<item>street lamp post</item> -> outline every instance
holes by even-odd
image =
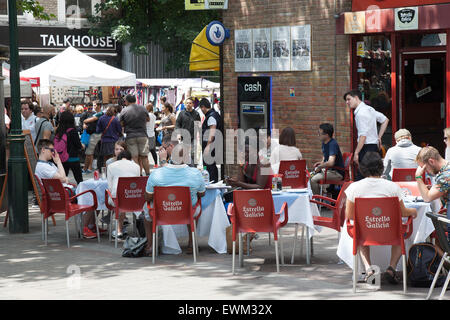
[[[8,0],[9,29],[10,51],[10,77],[11,99],[11,130],[8,139],[10,150],[10,156],[8,162],[8,192],[9,230],[10,233],[26,233],[29,231],[28,218],[28,185],[27,174],[28,172],[24,155],[24,136],[22,132],[20,96],[20,83],[18,57],[18,52],[17,11],[16,0]]]

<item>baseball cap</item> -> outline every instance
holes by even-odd
[[[411,136],[411,133],[406,129],[399,129],[395,134],[395,136],[394,136],[396,140],[397,140],[402,137],[407,136]]]

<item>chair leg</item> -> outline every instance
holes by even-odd
[[[94,216],[96,228],[97,235],[98,241],[99,244],[100,242],[100,235],[98,223],[99,222],[98,219],[97,210],[94,210]]]
[[[243,244],[242,235],[239,231],[239,266],[241,269],[244,265],[243,260]]]
[[[247,242],[247,256],[250,256],[250,239],[252,234],[250,233],[248,233],[244,236],[246,236]]]
[[[232,254],[232,274],[235,275],[235,257],[236,245],[236,241],[233,241]]]
[[[45,239],[44,233],[45,231],[45,225],[44,214],[42,214],[41,219],[41,238],[43,242]]]
[[[355,254],[353,258],[354,261],[353,266],[353,293],[356,293],[357,274],[358,268],[358,253]]]
[[[66,231],[67,245],[69,249],[70,247],[69,232],[69,220],[66,220]]]
[[[156,249],[156,256],[159,256],[159,235],[160,237],[159,232],[159,228],[160,227],[156,226],[156,245],[155,243]]]
[[[278,242],[277,240],[273,241],[275,242],[275,249],[276,259],[276,263],[277,273],[279,273],[279,257],[278,246]]]
[[[308,265],[312,263],[310,262],[311,258],[311,239],[309,233],[309,228],[305,226],[303,227],[306,228],[306,242],[307,246],[306,251],[307,249],[306,256],[306,262]]]
[[[300,256],[304,255],[303,254],[303,247],[304,235],[305,227],[306,226],[302,225],[302,231],[300,243]]]
[[[119,247],[118,246],[118,219],[115,219],[115,230],[116,234],[115,239],[115,248]]]
[[[196,243],[195,232],[195,231],[192,231],[192,242],[193,248],[192,252],[193,250],[194,263],[198,262],[197,261]]]
[[[156,233],[153,233],[152,235],[153,239],[152,248],[153,246],[152,251],[152,263],[155,264],[155,255],[156,247],[155,249],[156,243],[155,245],[156,239]]]
[[[439,300],[442,300],[446,292],[450,279],[450,272],[449,272],[446,278],[446,280],[440,295],[439,298]]]
[[[431,296],[432,292],[434,289],[436,282],[438,278],[443,265],[447,256],[447,252],[445,252],[442,258],[438,268],[435,274],[435,276],[430,287],[428,294],[426,298],[427,301]]]
[[[268,234],[269,246],[271,246],[271,233],[269,232]]]
[[[298,223],[295,223],[295,231],[293,245],[293,249],[291,259],[291,264],[294,264],[295,252],[297,239],[298,233]]]
[[[48,243],[48,231],[47,233],[48,227],[48,217],[46,220],[45,218],[44,229],[45,227],[44,232],[44,238],[45,244],[47,247]]]
[[[197,252],[197,257],[199,254],[199,243],[197,237],[196,239],[196,244],[195,249]],[[197,226],[197,223],[195,219],[194,222],[194,229],[196,233],[197,228],[196,224]],[[193,248],[194,250],[194,247]]]
[[[402,255],[403,269],[403,293],[406,294],[407,292],[407,276],[406,259],[406,255]]]
[[[281,265],[284,266],[284,247],[283,243],[282,232],[280,228],[278,231],[279,236],[280,250]]]

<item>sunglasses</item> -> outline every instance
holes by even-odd
[[[55,153],[55,149],[53,148],[46,147],[44,148],[51,151],[51,153]]]

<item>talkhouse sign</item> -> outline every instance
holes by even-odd
[[[116,42],[111,36],[99,37],[92,36],[88,34],[89,29],[73,29],[53,27],[54,28],[40,27],[19,27],[19,36],[18,40],[20,49],[28,50],[35,49],[41,50],[44,49],[59,49],[63,50],[71,46],[78,49],[87,50],[91,50],[107,52],[112,52],[116,51]],[[0,27],[0,44],[9,45],[9,36],[8,27]]]

